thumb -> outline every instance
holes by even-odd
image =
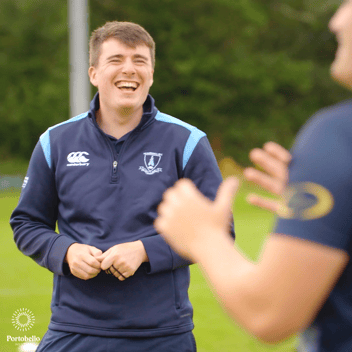
[[[214,205],[217,211],[221,214],[226,214],[232,211],[232,205],[235,194],[236,194],[239,187],[239,180],[235,177],[230,177],[223,181],[218,190],[217,195],[214,202]]]
[[[96,257],[96,259],[102,263],[103,259],[104,261],[106,257],[108,257],[111,251],[110,252],[110,248],[104,252],[100,251]]]
[[[98,256],[102,255],[102,251],[99,249],[93,246],[90,246],[89,249],[90,254],[91,254],[95,257],[97,258]]]

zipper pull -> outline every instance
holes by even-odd
[[[113,163],[113,172],[116,173],[116,171],[118,163],[119,162],[115,161]]]

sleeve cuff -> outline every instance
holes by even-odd
[[[155,235],[157,236],[152,236],[141,239],[144,246],[149,259],[149,267],[146,273],[151,274],[164,271],[171,270],[173,269],[173,259],[172,252],[170,248],[160,235]]]
[[[47,262],[47,268],[51,271],[59,275],[69,275],[70,273],[69,267],[67,263],[64,263],[64,259],[69,246],[77,242],[72,239],[63,235],[59,235],[52,245],[51,249],[48,255]]]

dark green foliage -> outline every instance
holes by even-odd
[[[261,145],[268,140],[275,140],[288,148],[291,144],[294,136],[307,118],[317,110],[347,97],[349,93],[333,83],[329,76],[329,66],[334,56],[335,42],[327,27],[328,20],[336,7],[335,1],[297,0],[276,1],[244,0],[194,0],[186,2],[171,0],[133,0],[129,1],[103,0],[90,0],[90,28],[94,29],[109,20],[131,21],[141,24],[151,33],[157,45],[154,84],[151,91],[160,110],[197,126],[206,132],[219,154],[229,155],[244,164],[248,163],[247,154],[250,148]],[[2,92],[3,102],[0,108],[1,127],[0,134],[0,150],[7,155],[29,156],[39,136],[47,127],[68,118],[68,95],[67,10],[66,1],[51,0],[31,1],[2,0],[0,6],[0,40],[4,47],[0,56],[2,71]],[[215,143],[215,139],[221,139],[221,143]]]
[[[0,41],[2,45],[0,60],[2,83],[0,88],[2,100],[0,108],[1,127],[0,132],[0,149],[2,157],[13,155],[29,158],[39,137],[50,125],[60,122],[68,117],[68,78],[66,2],[62,1],[43,0],[39,1],[20,1],[2,0],[0,6]]]

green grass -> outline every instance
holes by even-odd
[[[13,352],[18,351],[18,347],[15,342],[6,342],[7,336],[37,336],[41,338],[47,329],[50,317],[50,305],[52,285],[52,274],[38,265],[18,251],[12,239],[12,232],[8,223],[11,212],[17,204],[19,193],[0,193],[0,274],[2,278],[0,285],[0,351]],[[290,352],[294,351],[295,338],[276,346],[270,346],[262,344],[250,336],[229,319],[219,306],[197,266],[193,265],[191,269],[192,275],[190,291],[190,298],[194,307],[195,334],[199,352]],[[237,238],[236,243],[252,259],[256,258],[263,242],[273,223],[273,218],[269,213],[249,206],[244,199],[248,186],[245,184],[236,200],[235,209],[235,222]],[[11,320],[13,313],[20,308],[26,308],[32,311],[35,316],[35,323],[32,329],[26,332],[17,331],[13,326]]]
[[[41,338],[45,332],[50,318],[50,302],[52,279],[52,274],[48,271],[40,267],[30,259],[18,251],[13,241],[12,235],[12,231],[8,223],[10,215],[17,203],[19,194],[18,192],[0,194],[0,229],[1,233],[0,240],[0,275],[2,279],[0,285],[1,314],[0,315],[0,351],[18,351],[18,345],[14,342],[7,342],[7,336],[9,335],[13,337],[24,336],[30,337],[35,335]],[[20,332],[14,328],[11,321],[13,313],[20,308],[26,308],[33,312],[35,316],[35,323],[32,329],[26,332]]]

